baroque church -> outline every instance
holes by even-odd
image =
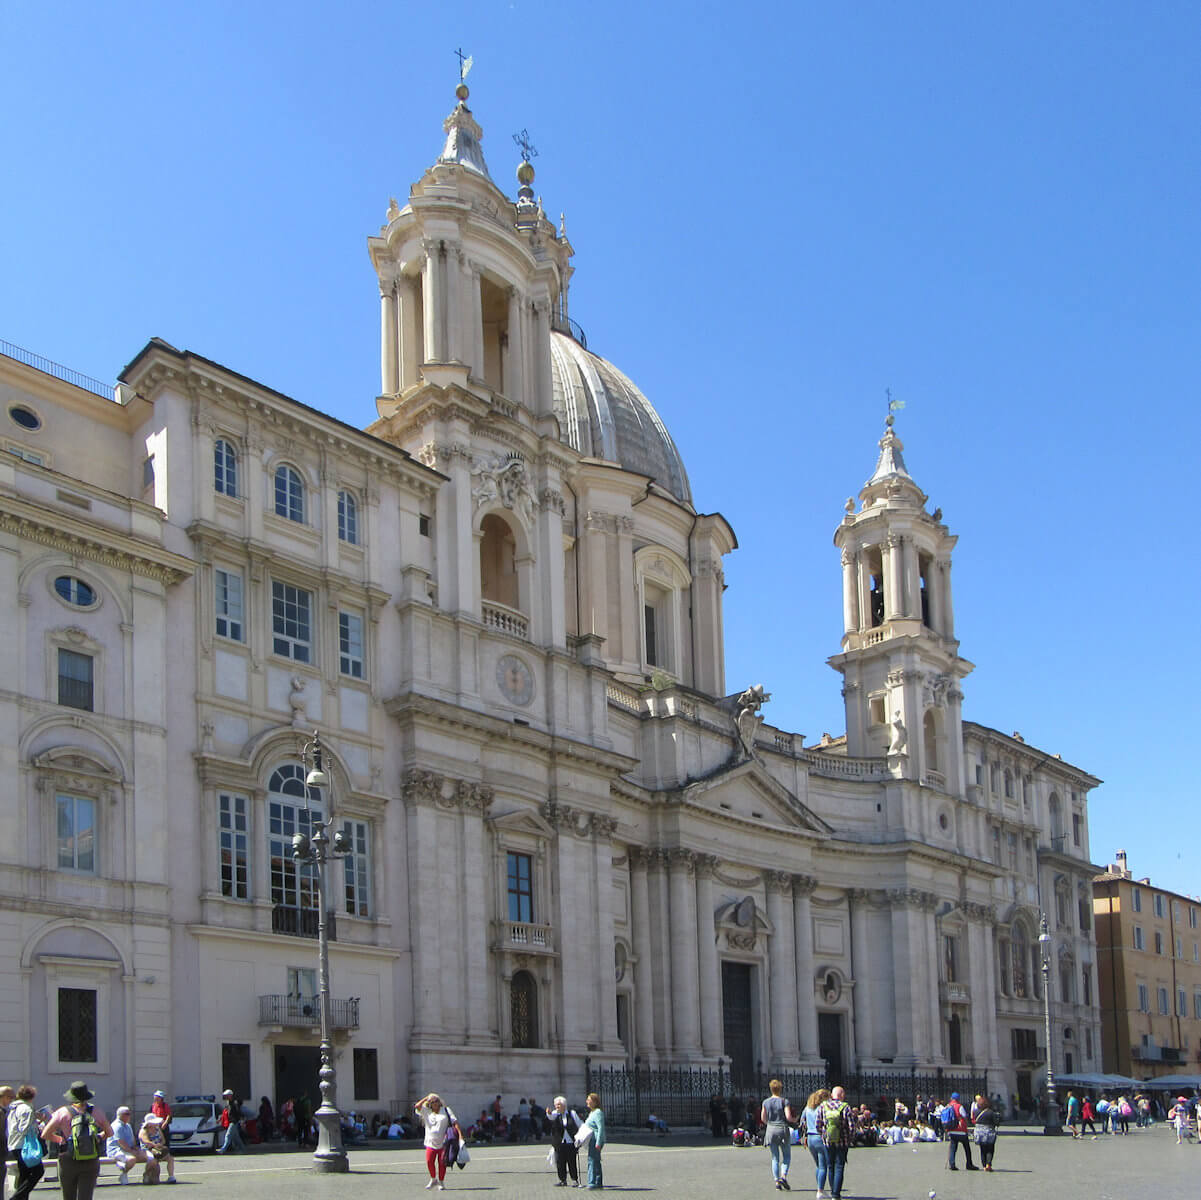
[[[536,201],[527,160],[512,199],[492,177],[463,84],[438,156],[367,244],[381,295],[379,415],[360,430],[197,354],[152,339],[122,372],[115,392],[28,353],[0,355],[0,583],[14,627],[3,641],[2,748],[10,797],[0,809],[0,945],[11,968],[0,977],[0,1075],[55,1092],[82,1075],[110,1106],[153,1092],[316,1095],[317,894],[313,873],[291,856],[293,837],[334,816],[348,851],[330,866],[331,991],[340,1106],[393,1111],[435,1086],[465,1112],[496,1094],[576,1094],[590,1065],[720,1065],[737,1079],[764,1069],[987,1071],[989,1091],[1028,1101],[1044,1059],[1042,978],[1049,978],[1053,1061],[1060,1072],[1101,1068],[1086,798],[1100,780],[1021,739],[963,719],[968,660],[959,655],[951,582],[955,539],[908,470],[892,418],[863,459],[868,481],[836,521],[844,634],[830,662],[842,677],[847,733],[813,746],[763,720],[764,689],[724,678],[722,560],[737,544],[726,520],[699,507],[671,434],[634,382],[590,348],[568,309],[573,247]],[[327,786],[308,788],[299,750],[319,731]],[[1038,938],[1042,913],[1050,923],[1049,970]]]

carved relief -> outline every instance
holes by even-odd
[[[681,870],[690,875],[694,872],[695,856],[694,852],[685,848],[675,847],[667,851],[669,868],[677,872]]]
[[[757,943],[757,935],[753,932],[744,933],[727,931],[727,942],[730,949],[746,951],[753,951]]]
[[[762,714],[758,711],[761,705],[769,701],[771,697],[761,684],[752,686],[739,695],[736,704],[735,725],[744,757],[751,758],[755,735],[763,720]]]
[[[473,506],[475,510],[497,502],[516,513],[527,528],[533,524],[534,499],[524,459],[512,453],[506,455],[478,455],[472,461],[471,466]]]
[[[786,897],[792,894],[793,874],[783,871],[767,871],[764,876],[767,889]]]

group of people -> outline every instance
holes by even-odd
[[[1064,1125],[1074,1138],[1080,1138],[1087,1132],[1097,1136],[1101,1134],[1128,1135],[1131,1122],[1139,1129],[1153,1125],[1158,1105],[1152,1097],[1144,1093],[1136,1093],[1133,1098],[1125,1092],[1114,1095],[1103,1093],[1094,1101],[1090,1095],[1077,1096],[1074,1091],[1069,1091],[1064,1104]],[[1191,1103],[1181,1096],[1179,1103],[1186,1105]],[[1169,1120],[1173,1119],[1169,1112]]]
[[[777,1190],[792,1190],[788,1180],[793,1142],[804,1143],[813,1160],[819,1200],[840,1200],[849,1152],[855,1146],[885,1145],[940,1140],[940,1134],[948,1143],[947,1170],[958,1171],[957,1159],[962,1147],[966,1170],[991,1172],[1000,1117],[987,1096],[978,1095],[967,1109],[956,1091],[945,1104],[921,1104],[922,1120],[910,1117],[910,1109],[898,1098],[889,1125],[864,1104],[855,1109],[847,1103],[843,1086],[814,1091],[798,1116],[778,1080],[770,1081],[770,1094],[763,1100],[756,1120],[745,1122],[735,1131],[735,1144],[752,1144],[746,1140],[751,1124],[755,1141],[761,1136],[771,1155],[772,1177]],[[978,1148],[981,1161],[979,1168],[973,1161],[972,1144]]]
[[[104,1111],[93,1104],[94,1094],[84,1081],[74,1081],[64,1095],[65,1104],[54,1111],[47,1106],[34,1110],[37,1089],[30,1084],[0,1087],[0,1107],[3,1111],[7,1153],[4,1169],[16,1169],[17,1181],[12,1196],[17,1200],[26,1200],[44,1174],[44,1160],[50,1145],[56,1146],[60,1189],[65,1200],[91,1200],[100,1169],[101,1157],[108,1157],[118,1166],[120,1184],[129,1184],[129,1172],[136,1164],[144,1165],[143,1182],[159,1182],[161,1162],[167,1166],[167,1183],[175,1184],[175,1160],[170,1151],[167,1130],[172,1115],[164,1093],[156,1090],[149,1111],[141,1118],[135,1135],[130,1106],[118,1105],[111,1123]]]
[[[598,1094],[590,1093],[587,1098],[587,1115],[582,1119],[575,1110],[568,1107],[565,1096],[556,1097],[552,1106],[539,1113],[539,1126],[551,1137],[551,1152],[558,1176],[558,1186],[572,1186],[597,1190],[603,1188],[601,1152],[606,1140],[604,1115]],[[464,1163],[463,1131],[453,1111],[445,1105],[439,1095],[431,1092],[415,1103],[414,1112],[423,1129],[427,1168],[430,1178],[425,1188],[445,1189],[446,1170],[449,1165]],[[581,1148],[586,1148],[587,1160],[586,1183],[579,1178],[578,1155]],[[527,1110],[523,1115],[530,1120],[527,1101]]]

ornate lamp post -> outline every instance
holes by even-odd
[[[323,1173],[344,1173],[350,1166],[341,1135],[341,1115],[336,1105],[336,1072],[333,1062],[329,976],[329,932],[327,926],[327,894],[326,867],[330,856],[344,856],[350,849],[341,831],[333,833],[332,846],[328,835],[334,819],[331,814],[325,822],[310,819],[310,835],[300,831],[294,835],[292,854],[296,862],[313,866],[317,882],[318,908],[320,1051],[319,1087],[322,1100],[314,1115],[318,1125],[318,1141],[314,1156],[314,1170]],[[309,789],[326,789],[330,780],[324,771],[319,733],[315,732],[312,738],[301,749],[302,762],[306,771],[305,788],[306,808]]]
[[[1041,967],[1042,972],[1046,1047],[1047,1080],[1046,1085],[1046,1111],[1043,1130],[1044,1135],[1061,1135],[1062,1131],[1053,1068],[1052,1029],[1050,1011],[1050,997],[1051,941],[1046,914],[1041,916],[1041,931],[1038,939],[1042,956]]]

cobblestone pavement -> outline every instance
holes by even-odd
[[[842,1195],[848,1200],[927,1200],[933,1190],[937,1200],[1044,1200],[1195,1200],[1201,1193],[1201,1150],[1195,1142],[1177,1147],[1173,1132],[1161,1126],[1124,1137],[1105,1136],[1095,1141],[1045,1138],[1037,1131],[1004,1130],[998,1140],[994,1173],[963,1171],[953,1174],[944,1169],[946,1150],[941,1144],[852,1150]],[[221,1200],[389,1200],[424,1196],[427,1177],[422,1149],[410,1142],[408,1146],[352,1149],[349,1175],[313,1175],[310,1154],[261,1146],[247,1155],[219,1158],[209,1155],[181,1156],[176,1169],[180,1184],[161,1200],[185,1200],[193,1188],[220,1189]],[[648,1193],[699,1200],[735,1200],[774,1193],[768,1152],[761,1148],[736,1149],[706,1137],[674,1136],[663,1140],[616,1137],[603,1151],[607,1193]],[[556,1174],[546,1166],[546,1143],[473,1149],[471,1164],[447,1178],[447,1191],[487,1200],[520,1200],[578,1195],[574,1190],[555,1188]],[[794,1146],[791,1193],[813,1200],[815,1188],[809,1154]],[[58,1188],[43,1184],[37,1191],[38,1200],[52,1200]],[[104,1189],[117,1186],[112,1168],[104,1168]]]

